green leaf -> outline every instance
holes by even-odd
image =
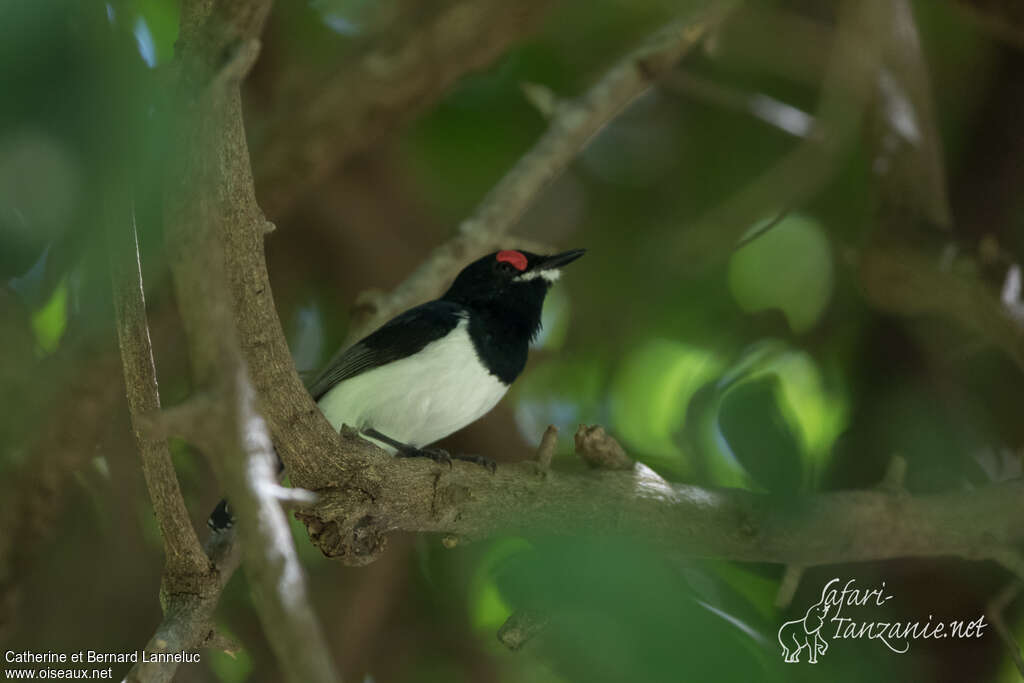
[[[730,260],[728,274],[729,286],[740,308],[748,312],[754,312],[777,309],[784,314],[792,330],[799,333],[809,330],[818,320],[829,302],[833,281],[833,265],[828,239],[818,223],[807,217],[795,214],[784,218],[735,252]]]
[[[532,551],[533,546],[526,540],[519,537],[509,537],[494,541],[479,564],[470,586],[468,600],[472,625],[479,631],[494,633],[508,618],[513,610],[505,601],[497,584],[496,577],[499,568],[512,557]]]
[[[38,346],[41,355],[47,355],[56,350],[67,326],[68,302],[68,290],[67,281],[64,277],[54,290],[48,301],[39,309],[32,314],[31,322]]]
[[[654,339],[640,345],[628,355],[618,370],[613,381],[610,404],[612,424],[616,431],[637,455],[669,461],[678,468],[682,463],[681,452],[674,436],[683,428],[689,400],[700,387],[718,376],[724,368],[724,361],[711,351],[666,339]]]

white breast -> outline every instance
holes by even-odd
[[[467,321],[461,321],[455,329],[443,338],[430,343],[412,357],[398,360],[343,381],[326,393],[317,404],[336,430],[344,424],[360,430],[372,428],[391,438],[416,447],[426,446],[462,428],[490,411],[507,391],[508,387],[487,371],[477,357],[467,330]],[[387,451],[395,450],[381,444]]]

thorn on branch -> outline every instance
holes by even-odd
[[[213,631],[205,645],[207,648],[225,653],[235,660],[237,654],[244,649],[240,643],[226,634],[220,631]]]
[[[554,425],[549,425],[546,429],[542,437],[537,453],[536,460],[539,470],[545,473],[549,471],[557,444],[558,430]]]
[[[626,453],[619,443],[599,425],[586,426],[581,424],[574,437],[576,453],[589,465],[594,468],[610,470],[627,470],[633,468],[634,462]]]
[[[165,440],[173,436],[179,437],[199,447],[208,447],[213,441],[209,437],[218,428],[213,422],[213,417],[216,413],[217,403],[212,397],[206,394],[196,395],[178,405],[138,416],[137,423],[139,429],[147,437],[154,440]]]
[[[497,637],[500,642],[511,650],[517,651],[526,643],[546,628],[549,622],[549,618],[546,614],[533,610],[518,610],[512,614],[500,628],[497,633]]]
[[[989,551],[985,556],[995,561],[1014,574],[1020,580],[1024,580],[1024,555],[1017,548],[1013,547],[997,546]]]
[[[775,601],[775,607],[782,609],[787,608],[791,603],[806,568],[802,565],[791,564],[786,566],[777,593]]]
[[[261,45],[259,40],[255,38],[250,38],[230,45],[225,49],[221,66],[211,82],[209,88],[211,92],[220,92],[225,87],[242,81],[253,66],[259,54]]]
[[[899,454],[895,454],[890,461],[885,473],[882,479],[878,485],[879,489],[895,495],[903,495],[907,493],[905,486],[905,481],[907,469],[907,463],[905,458]]]
[[[522,82],[520,87],[525,97],[530,104],[534,106],[545,119],[549,119],[553,117],[557,111],[560,105],[559,99],[551,89],[543,85],[530,82]]]

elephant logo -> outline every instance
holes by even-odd
[[[778,632],[778,640],[782,648],[785,662],[790,663],[798,663],[802,651],[806,648],[808,655],[807,661],[812,664],[817,663],[818,654],[824,654],[828,648],[828,643],[821,636],[820,632],[824,625],[829,608],[823,595],[820,601],[809,608],[803,618],[786,622],[780,628]]]

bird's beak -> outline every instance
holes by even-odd
[[[581,257],[586,253],[586,249],[577,249],[554,255],[541,258],[532,266],[530,270],[539,271],[556,270]]]

